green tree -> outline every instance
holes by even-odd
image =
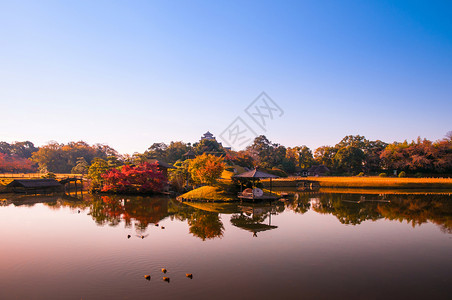
[[[91,188],[94,189],[98,189],[102,187],[103,180],[102,175],[104,174],[110,169],[106,160],[99,158],[94,158],[88,170],[88,177],[91,181]]]
[[[178,191],[182,191],[183,190],[185,186],[189,184],[191,180],[191,178],[189,170],[190,160],[186,160],[184,161],[179,161],[174,164],[175,169],[169,169],[169,180],[172,186],[178,190]]]
[[[189,145],[183,142],[179,141],[175,142],[171,142],[169,146],[167,147],[166,152],[166,162],[173,163],[174,163],[179,160],[183,159],[183,155],[188,152],[191,148]]]
[[[83,157],[79,157],[77,160],[76,166],[72,168],[71,173],[76,174],[86,174],[88,170],[89,166],[89,165],[85,158]]]
[[[288,148],[286,154],[286,158],[287,158],[294,161],[296,165],[297,166],[301,168],[307,168],[311,167],[314,161],[313,155],[312,152],[307,146],[303,145],[304,146],[297,146],[292,148]]]
[[[215,140],[210,140],[204,139],[199,142],[194,144],[193,147],[194,152],[198,155],[207,154],[209,154],[219,156],[225,155],[226,153],[224,149],[221,144],[220,144]]]
[[[149,159],[156,159],[166,161],[167,157],[166,151],[167,151],[168,146],[164,143],[153,143],[144,154],[145,157]]]
[[[337,148],[329,146],[321,146],[315,150],[314,155],[315,161],[319,164],[320,164],[324,165],[330,169],[332,169],[335,167],[333,159],[337,152]]]
[[[365,156],[363,151],[359,148],[355,146],[349,145],[339,149],[334,157],[334,159],[341,170],[342,171],[348,173],[360,173],[363,169],[363,165]]]
[[[270,169],[274,167],[282,166],[283,162],[286,157],[286,149],[284,146],[270,142],[264,135],[262,135],[255,138],[253,144],[247,147],[247,151],[253,158],[257,165],[261,167]]]

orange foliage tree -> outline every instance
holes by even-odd
[[[194,182],[200,184],[214,184],[221,175],[225,168],[225,164],[223,158],[208,154],[203,154],[191,160],[189,166],[189,172]]]

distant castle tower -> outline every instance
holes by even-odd
[[[212,140],[216,141],[216,139],[213,135],[213,134],[208,131],[201,137],[201,141],[204,140]]]
[[[216,139],[213,135],[213,134],[208,131],[202,136],[200,141],[205,140],[214,141],[216,142],[225,149],[231,150],[231,147],[223,147],[222,143],[217,141]]]

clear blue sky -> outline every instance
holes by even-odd
[[[306,145],[313,149],[322,145],[334,145],[345,135],[358,134],[388,142],[414,139],[419,136],[434,140],[442,138],[452,127],[452,1],[223,1],[37,1],[0,1],[0,107],[1,115],[0,140],[8,142],[30,140],[39,146],[53,140],[63,143],[81,140],[106,143],[123,153],[142,152],[154,142],[177,140],[196,142],[207,129],[217,136],[238,116],[246,117],[244,110],[263,90],[284,110],[284,115],[270,122],[265,133],[270,140],[289,146]]]

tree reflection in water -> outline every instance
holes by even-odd
[[[134,225],[141,236],[151,224],[156,224],[166,218],[187,222],[189,226],[189,232],[204,241],[208,239],[221,238],[225,230],[221,217],[227,215],[231,215],[231,224],[237,227],[251,232],[255,235],[261,231],[279,228],[270,222],[273,214],[280,214],[287,210],[301,215],[311,211],[322,214],[332,214],[343,224],[350,225],[358,225],[365,221],[370,220],[374,221],[382,219],[404,221],[408,222],[414,227],[429,222],[438,225],[443,232],[452,234],[452,199],[450,195],[444,194],[431,194],[427,195],[411,194],[380,194],[324,193],[298,193],[287,201],[261,205],[239,205],[229,204],[225,205],[208,203],[186,204],[166,197],[106,196],[85,195],[83,201],[66,195],[61,196],[38,196],[4,195],[0,202],[2,206],[15,205],[33,206],[37,203],[42,203],[52,209],[56,210],[62,207],[68,207],[73,210],[88,210],[89,214],[98,225],[118,226],[122,222],[127,229]]]
[[[90,212],[90,214],[97,224],[115,226],[119,225],[122,221],[125,223],[125,227],[131,227],[133,221],[137,230],[143,233],[150,224],[156,224],[169,215],[168,210],[168,198],[128,197],[126,198],[114,196],[101,196],[99,197],[93,197]]]
[[[401,222],[405,221],[412,224],[413,227],[429,222],[436,224],[445,232],[452,233],[452,198],[448,195],[439,194],[421,195],[411,195],[407,194],[399,195],[395,194],[373,195],[349,194],[319,194],[314,197],[310,196],[311,204],[314,211],[324,214],[331,214],[337,217],[342,224],[358,225],[367,220],[375,221],[380,219],[397,220]]]
[[[199,210],[197,210],[192,214],[188,220],[189,228],[190,233],[204,241],[207,239],[222,238],[224,231],[224,226],[222,222],[218,213]]]

